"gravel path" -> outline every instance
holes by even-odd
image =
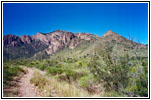
[[[27,72],[20,80],[18,86],[19,84],[19,96],[22,97],[39,97],[38,93],[37,93],[34,85],[30,83],[30,80],[33,76],[34,70],[30,69],[32,68],[27,68],[28,71]]]

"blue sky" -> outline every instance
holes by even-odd
[[[3,35],[10,34],[20,35],[19,36],[26,34],[27,35],[33,35],[37,33],[37,32],[41,32],[45,33],[47,32],[51,32],[58,29],[65,30],[71,32],[83,32],[92,33],[99,36],[102,36],[106,31],[111,30],[123,36],[128,38],[129,36],[133,37],[135,41],[139,40],[139,42],[146,44],[148,43],[148,4],[146,3],[4,3],[3,6]]]

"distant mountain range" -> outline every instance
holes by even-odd
[[[32,36],[24,35],[20,37],[15,35],[5,35],[3,38],[3,56],[4,60],[19,59],[31,58],[38,59],[47,58],[51,56],[53,54],[61,51],[68,48],[68,49],[72,50],[77,48],[77,47],[81,45],[86,48],[83,50],[89,54],[93,53],[92,52],[92,47],[96,49],[96,51],[104,45],[109,46],[107,47],[111,49],[111,52],[115,53],[120,52],[117,54],[122,54],[123,51],[127,49],[134,51],[134,50],[138,52],[138,56],[142,56],[147,57],[148,46],[143,44],[137,43],[127,39],[118,34],[113,32],[110,30],[107,32],[101,37],[99,37],[95,35],[87,33],[75,33],[59,30],[54,31],[49,33],[42,33],[38,32],[37,34]]]

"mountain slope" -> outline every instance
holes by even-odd
[[[95,52],[96,53],[100,48],[105,46],[111,49],[111,52],[116,53],[120,55],[122,55],[122,52],[126,50],[133,50],[139,52],[140,56],[147,56],[147,46],[142,44],[137,43],[127,39],[111,31],[106,32],[102,37],[99,37],[92,34],[84,33],[74,33],[65,31],[57,30],[49,33],[42,33],[38,32],[36,35],[30,36],[24,35],[20,37],[19,37],[15,35],[8,35],[4,36],[3,40],[4,46],[3,50],[4,54],[4,59],[11,59],[30,58],[38,58],[40,59],[49,57],[49,55],[51,55],[56,52],[60,52],[65,49],[66,50],[68,49],[69,51],[78,52],[76,51],[81,52],[81,55],[85,55],[90,54],[90,55]],[[144,54],[140,52],[145,52],[145,54]],[[121,48],[120,49],[120,50],[117,49]]]

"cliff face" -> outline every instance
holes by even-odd
[[[44,43],[49,46],[48,47],[46,50],[45,50],[47,54],[51,54],[62,49],[74,38],[75,38],[74,34],[70,32],[62,31],[58,30],[50,33],[45,34],[41,33],[37,33],[36,35],[32,36],[33,39],[42,41]]]

